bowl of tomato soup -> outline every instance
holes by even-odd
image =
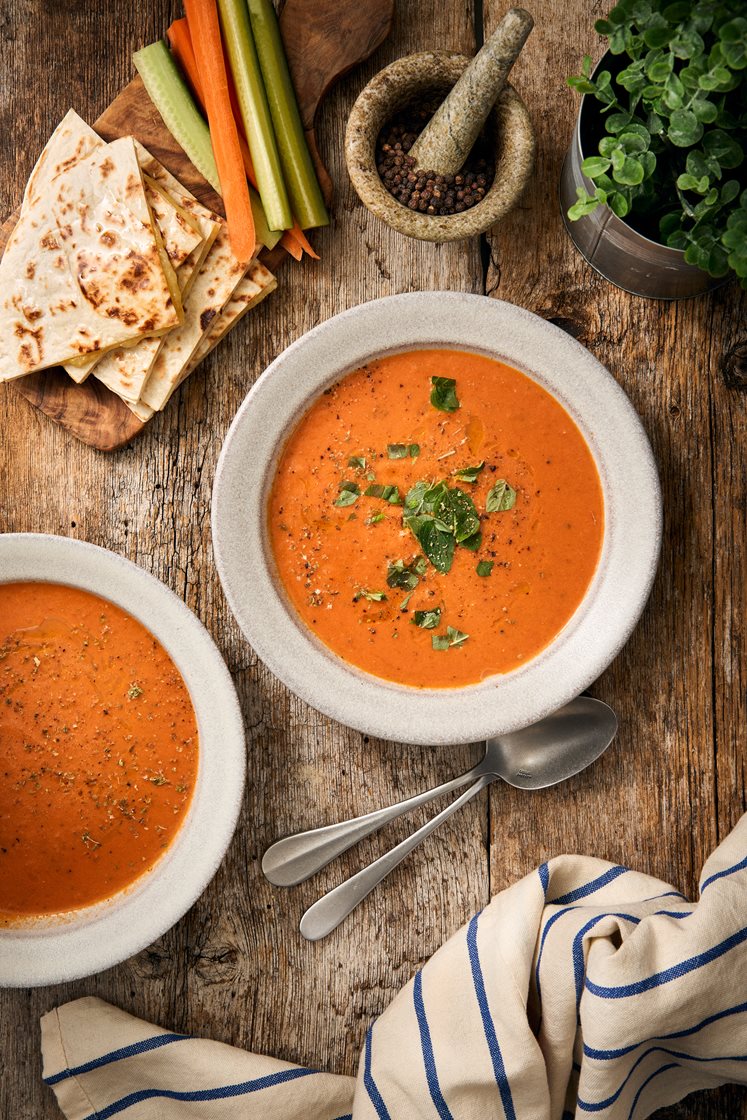
[[[3,756],[0,774],[0,984],[15,986],[52,983],[102,970],[143,948],[166,930],[188,909],[212,876],[230,841],[243,792],[244,764],[243,724],[231,678],[210,637],[188,608],[161,583],[125,559],[91,545],[57,536],[0,535],[0,738]]]
[[[423,744],[471,741],[532,723],[578,694],[600,674],[627,639],[648,597],[658,558],[661,529],[660,489],[649,443],[631,404],[611,375],[580,344],[537,316],[504,302],[456,293],[416,293],[376,300],[335,317],[293,344],[259,379],[235,419],[219,462],[213,501],[213,531],[217,564],[230,605],[250,643],[282,681],[319,710],[372,735]]]

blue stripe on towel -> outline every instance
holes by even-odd
[[[584,898],[607,885],[623,874],[627,873],[629,869],[622,866],[614,866],[596,878],[581,886],[570,891],[563,895],[549,901],[549,904],[562,905]]]
[[[670,1057],[695,1062],[706,1063],[726,1061],[741,1062],[747,1062],[747,1055],[735,1055],[705,1056],[693,1055],[686,1052],[679,1052],[660,1046],[652,1046],[641,1054],[631,1067],[623,1081],[615,1092],[601,1102],[588,1102],[578,1097],[577,1106],[584,1111],[591,1112],[602,1111],[616,1102],[624,1090],[637,1067],[649,1056],[654,1053],[660,1053]]]
[[[495,1028],[489,1008],[477,946],[477,933],[479,913],[470,920],[467,932],[467,944],[475,992],[496,1080],[507,1120],[517,1120],[511,1092]]]
[[[534,984],[540,1004],[542,1004],[542,989],[540,985],[540,966],[542,962],[542,954],[544,950],[544,944],[553,925],[565,914],[584,908],[579,906],[567,906],[551,915],[545,923],[540,940],[540,951],[534,969]],[[690,917],[693,911],[657,911],[653,914],[648,914],[643,917],[651,917],[662,916],[679,918],[684,917]],[[655,895],[651,898],[643,898],[642,902],[651,903],[657,898],[668,898],[673,894],[684,900],[688,900],[677,890],[670,890],[665,895]],[[608,914],[600,914],[596,917],[608,917]]]
[[[549,917],[543,929],[540,940],[540,946],[537,961],[535,968],[535,982],[538,999],[541,1004],[540,966],[545,942],[548,934],[554,923],[558,920],[565,914],[577,908],[570,906],[556,912]]]
[[[663,1066],[650,1075],[642,1084],[638,1090],[631,1106],[628,1116],[628,1120],[632,1120],[638,1101],[643,1091],[650,1082],[668,1070],[675,1068],[680,1068],[678,1063],[674,1062]]]
[[[700,886],[700,894],[702,895],[706,888],[715,881],[728,876],[736,872],[747,868],[747,855],[741,861],[730,867],[715,873],[705,880]]]
[[[365,1042],[364,1075],[364,1086],[380,1120],[391,1120],[390,1114],[377,1087],[371,1071],[372,1041],[373,1024],[367,1032]]]
[[[158,1098],[187,1102],[194,1102],[225,1099],[244,1095],[317,1073],[317,1071],[303,1068],[285,1070],[246,1082],[209,1089],[190,1091],[177,1091],[161,1089],[144,1089],[131,1093],[107,1106],[90,1113],[86,1120],[106,1120],[134,1105],[146,1100]]]
[[[642,919],[635,916],[623,913],[606,913],[593,916],[575,935],[572,946],[572,955],[576,993],[576,1011],[579,1012],[584,983],[585,963],[583,949],[583,939],[586,933],[593,928],[604,918],[611,917],[627,920],[637,925]]]
[[[107,1053],[97,1058],[78,1066],[64,1069],[56,1074],[44,1078],[45,1083],[50,1086],[55,1085],[68,1078],[89,1072],[99,1067],[179,1041],[190,1039],[188,1035],[169,1033],[154,1036]]]
[[[637,995],[667,983],[699,969],[724,955],[732,949],[747,941],[747,926],[706,951],[666,969],[631,984],[608,987],[596,984],[587,977],[584,985],[593,994],[603,998],[616,999]]]
[[[743,1002],[709,1016],[693,1026],[679,1031],[657,1037],[657,1041],[686,1037],[697,1033],[714,1022],[733,1015],[747,1012],[747,1002]],[[630,1053],[639,1047],[655,1039],[644,1039],[636,1043],[625,1047],[614,1049],[597,1049],[584,1044],[584,1056],[597,1060],[605,1061],[612,1060]]]
[[[426,1078],[431,1098],[441,1120],[453,1120],[453,1116],[444,1098],[441,1090],[436,1067],[430,1032],[425,1011],[422,993],[422,971],[418,971],[414,981],[413,996],[416,1015],[418,1023]]]
[[[538,869],[538,873],[545,898],[546,898],[549,881],[549,871],[548,862],[543,862]]]

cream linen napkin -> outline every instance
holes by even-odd
[[[639,1120],[695,1090],[728,1082],[747,1083],[747,815],[704,865],[697,904],[652,877],[579,855],[557,857],[500,894],[435,954],[367,1032],[357,1080],[301,1068],[214,1042],[174,1034],[141,1021],[97,999],[81,999],[58,1008],[42,1019],[44,1074],[68,1120],[177,1120],[550,1120],[591,1117],[609,1120]]]

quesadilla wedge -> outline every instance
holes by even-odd
[[[135,345],[119,347],[105,353],[96,364],[93,375],[127,403],[136,403],[151,367],[166,336],[144,338]],[[196,274],[189,257],[177,270],[177,281],[185,299],[185,287],[191,286]]]
[[[170,332],[164,340],[141,393],[140,400],[157,411],[163,407],[178,384],[204,334],[213,320],[222,311],[248,267],[235,257],[230,248],[226,223],[222,222],[220,231],[194,282],[184,305],[185,315],[183,325]]]
[[[161,187],[144,175],[145,192],[164,270],[171,288],[178,291],[180,308],[183,289],[179,276],[179,269],[195,250],[202,246],[202,238],[192,225],[193,220],[190,215],[188,223],[183,219],[177,205]],[[66,363],[64,367],[75,382],[81,384],[96,366],[113,354],[119,354],[123,347],[100,351],[78,360]],[[145,340],[136,339],[124,344],[124,348],[137,348],[146,341],[159,343],[157,338]],[[157,346],[152,351],[151,361],[157,350]]]
[[[243,316],[277,288],[277,279],[259,260],[254,260],[222,311],[212,322],[200,342],[186,370],[185,376],[189,375],[196,367],[218,344]]]
[[[179,295],[169,287],[151,221],[133,139],[123,138],[103,146],[51,179],[45,192],[28,199],[0,263],[0,379],[7,380],[126,342],[132,338],[169,331],[180,323]]]

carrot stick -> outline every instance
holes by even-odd
[[[172,52],[184,73],[198,102],[204,109],[204,97],[202,87],[197,69],[197,65],[186,18],[182,18],[173,21],[167,29],[167,38]]]
[[[300,261],[303,255],[303,250],[296,240],[292,235],[291,230],[286,230],[283,234],[281,238],[280,244],[295,260]]]
[[[320,260],[318,252],[316,253],[305,234],[300,228],[297,221],[291,229],[286,232],[286,236],[296,242],[303,252],[307,253],[311,257],[316,260]],[[287,249],[288,247],[284,239],[281,239],[281,242]],[[288,252],[293,252],[289,248]]]
[[[172,52],[185,74],[199,104],[204,108],[204,95],[190,34],[187,19],[182,18],[172,22],[167,31],[167,35]],[[294,218],[294,226],[285,232],[280,243],[296,260],[300,260],[304,251],[314,259],[320,259]],[[242,133],[240,122],[241,118],[237,100],[230,74],[227,74],[230,95],[235,120],[238,125],[241,154],[247,176],[253,187],[257,188],[254,170],[248,146]],[[303,252],[292,247],[295,243]]]
[[[227,77],[223,53],[216,0],[184,0],[187,22],[206,109],[212,143],[221,185],[232,251],[240,261],[250,261],[256,247],[254,220],[237,128],[230,101]]]

